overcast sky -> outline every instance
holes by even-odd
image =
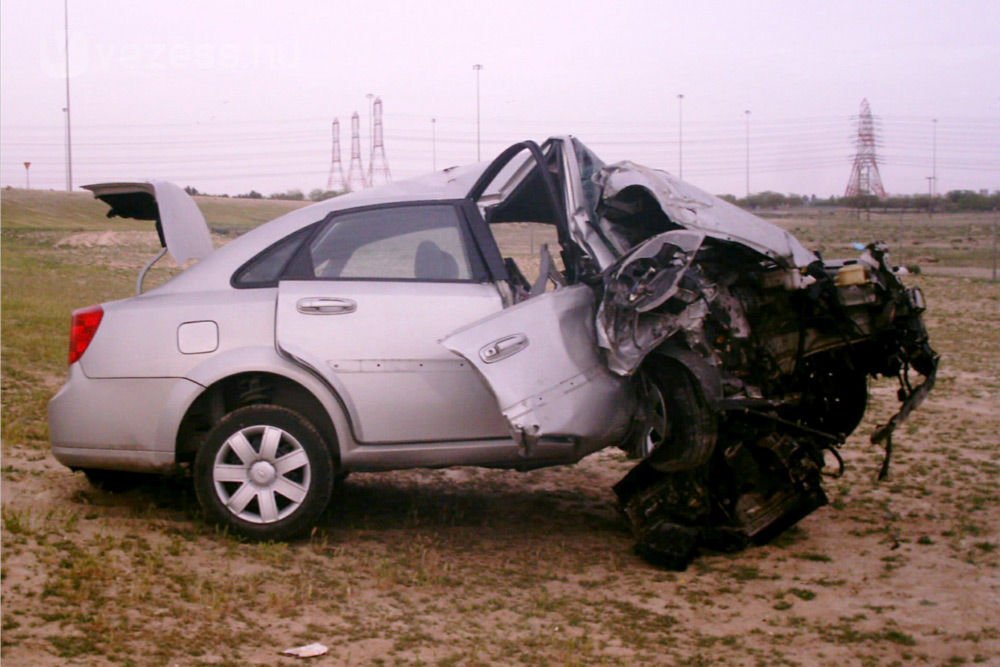
[[[750,190],[842,195],[849,176],[860,101],[867,98],[877,119],[881,173],[886,189],[894,193],[924,192],[936,163],[939,192],[960,188],[1000,190],[1000,0],[860,2],[710,2],[547,0],[479,2],[305,1],[294,2],[69,0],[70,64],[74,186],[105,180],[164,178],[214,194],[325,188],[331,160],[331,120],[340,118],[343,168],[350,162],[350,115],[361,114],[363,166],[368,167],[369,92],[383,99],[385,152],[394,180],[430,171],[434,162],[431,118],[436,118],[436,168],[476,161],[476,74],[472,65],[480,63],[481,153],[485,161],[516,140],[574,133],[607,161],[630,159],[678,173],[683,146],[683,178],[715,193],[745,194],[747,119],[750,144]],[[0,8],[0,184],[24,187],[27,161],[31,161],[31,187],[65,189],[64,0],[3,0]]]

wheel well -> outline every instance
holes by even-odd
[[[335,427],[327,411],[316,397],[306,388],[294,381],[279,375],[260,372],[248,372],[224,378],[209,386],[189,407],[179,427],[175,446],[177,463],[191,463],[209,431],[228,413],[240,407],[255,404],[274,404],[293,410],[309,421],[321,434],[329,447],[335,464],[339,464],[339,454]]]

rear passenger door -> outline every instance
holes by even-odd
[[[419,442],[506,438],[507,426],[486,383],[470,364],[438,344],[449,332],[502,310],[501,298],[491,279],[488,260],[476,244],[466,205],[461,202],[437,202],[375,207],[341,213],[326,221],[296,253],[279,284],[276,317],[276,342],[281,351],[323,377],[340,395],[350,416],[356,439],[363,443]]]

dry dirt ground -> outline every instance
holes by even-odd
[[[932,341],[944,357],[937,390],[899,433],[890,479],[875,481],[882,454],[866,437],[895,410],[893,382],[876,383],[867,420],[843,449],[848,472],[826,484],[831,502],[771,544],[735,554],[704,553],[682,574],[655,569],[631,553],[632,540],[609,489],[632,465],[618,452],[604,451],[573,466],[525,473],[464,469],[355,475],[347,480],[312,538],[291,544],[249,544],[220,533],[203,523],[188,480],[159,480],[119,495],[97,490],[50,458],[45,442],[43,398],[22,406],[22,382],[50,396],[63,380],[59,374],[5,373],[4,420],[24,420],[23,435],[3,443],[2,662],[6,665],[293,664],[279,650],[316,641],[330,646],[330,654],[307,661],[316,664],[567,664],[790,665],[1000,664],[1000,493],[1000,288],[985,281],[951,276],[916,276],[928,295]],[[79,237],[52,247],[52,253],[77,253],[111,239]]]

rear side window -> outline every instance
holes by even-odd
[[[314,228],[313,224],[288,236],[267,248],[238,270],[233,279],[232,284],[239,288],[275,286],[292,257],[305,239]]]
[[[318,279],[365,280],[469,281],[476,273],[470,260],[463,222],[458,210],[453,205],[417,205],[388,207],[350,213],[335,217],[310,243],[304,256],[306,266],[297,269],[308,277]]]

